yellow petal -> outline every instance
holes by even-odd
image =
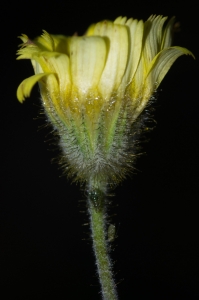
[[[63,35],[51,35],[54,41],[54,45],[55,49],[54,51],[57,52],[64,54],[69,55],[70,49],[70,42],[72,38],[72,37],[65,36]]]
[[[71,82],[70,65],[69,58],[67,55],[54,52],[50,52],[44,51],[46,52],[41,52],[38,57],[34,57],[37,62],[39,65],[39,70],[41,70],[41,67],[44,73],[53,73],[57,74],[57,78],[59,83],[59,91],[57,91],[64,99],[66,96],[66,94],[70,93],[71,86]]]
[[[96,24],[91,24],[87,30],[85,34],[87,36],[93,36],[94,35],[94,31]]]
[[[49,33],[44,30],[43,29],[43,34],[35,39],[34,41],[38,47],[42,50],[54,51],[55,50],[55,46],[53,38]]]
[[[129,46],[128,39],[128,32],[127,27],[122,25],[114,24],[108,21],[97,23],[94,30],[94,34],[104,37],[106,42],[108,51],[108,55],[105,67],[102,74],[99,84],[99,90],[103,96],[104,100],[110,98],[112,92],[116,91],[120,84],[125,71],[127,62]]]
[[[161,46],[161,50],[167,48],[171,46],[172,40],[172,35],[173,37],[172,31],[175,20],[175,17],[172,17],[167,24],[167,25],[164,30]]]
[[[17,56],[18,54],[17,60],[24,59],[32,59],[33,55],[39,52],[41,50],[33,43],[31,44],[26,44],[22,45],[22,48],[17,51]]]
[[[135,106],[137,105],[137,101],[138,103],[142,97],[144,81],[145,77],[144,76],[145,73],[144,68],[143,57],[141,57],[137,68],[133,78],[132,81],[132,82],[129,86],[129,91],[131,98],[132,96],[133,102],[133,106]]]
[[[161,49],[162,35],[162,29],[163,25],[167,18],[168,17],[156,16],[152,16],[145,22],[144,27],[144,36],[143,40],[144,44],[143,50],[144,62],[146,71],[148,67],[148,66],[153,59],[156,55]]]
[[[149,69],[147,77],[150,76],[151,78],[151,82],[155,83],[157,88],[161,82],[170,68],[177,58],[184,54],[193,56],[194,57],[192,53],[188,50],[186,48],[178,47],[171,47],[163,50],[155,56],[149,67]]]
[[[86,36],[82,37],[74,37],[71,41],[70,49],[71,71],[72,80],[73,84],[80,92],[84,94],[88,92],[90,88],[94,89],[96,88],[101,76],[102,72],[104,68],[106,57],[106,44],[103,38],[94,36]]]
[[[34,60],[31,60],[31,64],[32,63],[35,74],[45,73],[44,72],[42,68],[38,62]]]
[[[126,22],[126,24],[125,25],[129,27],[130,27],[133,21],[134,21],[133,18],[129,18]]]
[[[114,24],[125,25],[127,18],[128,17],[123,17],[119,16],[121,17],[116,18],[114,22]]]
[[[17,37],[19,38],[24,42],[22,43],[26,43],[29,39],[27,35],[25,34],[23,34],[20,36]]]
[[[17,90],[17,96],[18,100],[22,103],[25,99],[25,98],[30,96],[31,91],[34,85],[39,81],[46,76],[50,75],[49,74],[44,73],[40,74],[34,75],[22,81]]]
[[[137,20],[132,20],[132,21],[129,26],[129,55],[127,67],[124,78],[123,78],[127,84],[132,81],[132,79],[138,66],[138,65],[140,58],[142,48],[143,36],[144,25],[142,20],[138,22]]]

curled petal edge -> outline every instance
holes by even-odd
[[[53,73],[40,73],[42,74],[37,74],[25,79],[25,80],[22,81],[17,90],[17,98],[21,104],[25,99],[25,98],[30,97],[31,91],[35,84],[43,78]]]
[[[166,49],[164,49],[157,54],[154,58],[149,66],[146,78],[151,74],[153,78],[153,82],[156,82],[158,87],[170,68],[178,57],[185,54],[186,55],[191,55],[195,60],[195,58],[192,52],[185,48],[176,46],[175,47],[171,47]]]

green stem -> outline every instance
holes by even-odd
[[[105,195],[106,185],[100,182],[96,182],[91,181],[88,187],[88,209],[90,217],[91,234],[93,242],[93,248],[96,260],[97,269],[98,271],[99,279],[101,286],[101,291],[103,300],[117,300],[118,298],[115,284],[113,278],[111,261],[108,254],[108,242],[106,238],[107,234],[106,233],[106,204]]]

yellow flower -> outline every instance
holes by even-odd
[[[25,35],[21,36],[23,43],[21,48],[18,52],[18,59],[31,59],[36,74],[22,81],[17,90],[17,98],[21,102],[29,96],[34,85],[39,82],[43,104],[47,115],[59,133],[64,155],[72,175],[85,182],[91,174],[115,182],[123,178],[132,161],[132,156],[128,155],[131,151],[130,132],[155,91],[176,59],[183,54],[193,54],[188,50],[181,47],[171,47],[173,18],[164,26],[167,17],[157,16],[152,16],[145,22],[119,16],[114,22],[104,21],[91,25],[84,36],[77,36],[67,37],[60,35],[51,35],[44,31],[43,35],[32,41]]]

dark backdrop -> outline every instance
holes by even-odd
[[[29,61],[15,61],[15,53],[20,42],[16,37],[25,32],[31,38],[41,34],[42,28],[51,33],[71,35],[75,32],[82,34],[89,25],[102,19],[113,19],[120,15],[146,20],[151,14],[176,15],[182,29],[176,34],[175,44],[189,48],[196,55],[196,61],[186,56],[179,58],[167,75],[160,87],[158,101],[154,104],[157,127],[149,134],[150,142],[142,144],[145,154],[137,161],[135,174],[116,189],[111,210],[116,216],[112,218],[117,230],[117,237],[112,254],[120,299],[182,299],[197,299],[199,295],[198,184],[199,175],[198,168],[198,152],[199,148],[198,135],[199,128],[198,117],[199,102],[198,95],[198,17],[191,1],[183,5],[181,1],[123,1],[119,2],[107,1],[102,2],[52,1],[17,1],[14,7],[7,1],[1,9],[1,119],[1,166],[0,235],[1,293],[6,290],[6,295],[1,299],[46,299],[50,297],[56,299],[100,299],[99,291],[88,227],[81,225],[87,221],[84,203],[79,201],[85,198],[78,186],[66,179],[56,165],[51,163],[52,158],[57,157],[58,151],[50,143],[49,129],[37,130],[46,121],[39,117],[39,98],[38,87],[34,88],[31,98],[22,105],[16,100],[16,88],[22,80],[34,73]]]

